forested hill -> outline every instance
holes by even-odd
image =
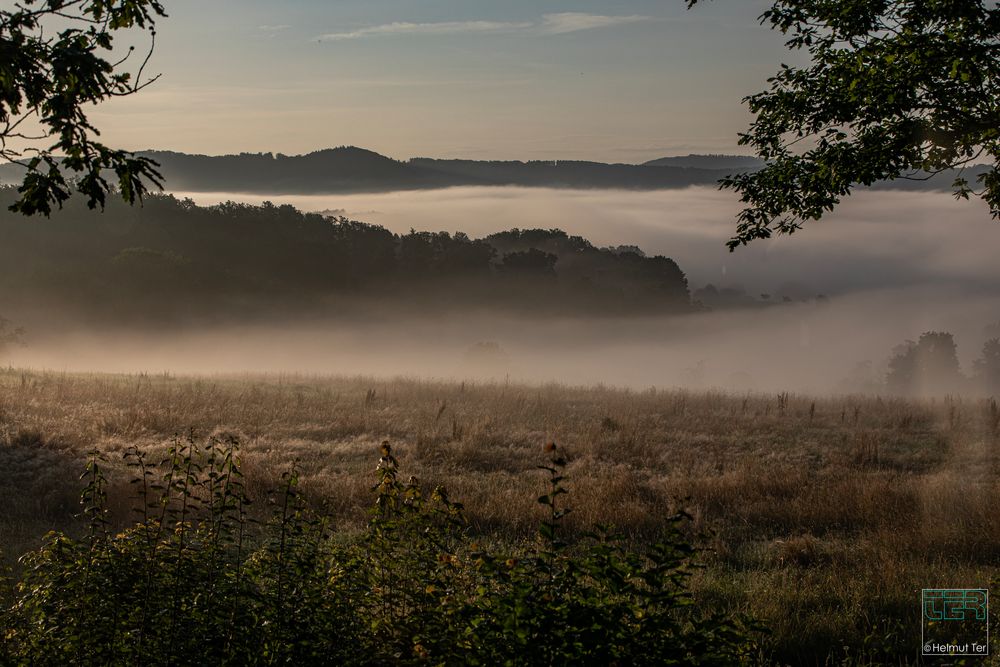
[[[728,170],[679,167],[664,167],[576,161],[486,161],[415,158],[408,161],[398,161],[367,150],[354,147],[341,147],[298,156],[266,154],[246,154],[216,157],[152,151],[144,154],[159,162],[169,190],[182,191],[220,191],[270,193],[337,193],[435,188],[465,185],[510,185],[548,187],[653,189],[715,184]]]
[[[339,147],[296,156],[267,153],[244,153],[237,155],[211,156],[162,151],[147,151],[140,153],[159,162],[167,191],[251,193],[265,195],[290,194],[337,194],[429,189],[456,186],[504,186],[650,190],[718,185],[720,179],[732,173],[757,169],[764,163],[752,156],[694,155],[661,158],[639,165],[566,160],[528,161],[493,161],[421,158],[400,161],[358,147]],[[880,189],[949,190],[958,173],[950,171],[922,179],[882,182],[873,186]],[[0,165],[0,183],[18,183],[23,175],[23,169],[16,165]],[[983,168],[971,167],[963,174],[973,181]]]
[[[661,166],[706,169],[733,171],[758,169],[764,166],[764,161],[754,156],[728,155],[703,155],[691,154],[686,156],[665,157],[645,162],[643,166]]]
[[[145,151],[140,153],[159,162],[168,192],[235,192],[266,195],[293,194],[346,194],[354,192],[390,192],[398,190],[421,190],[465,185],[650,190],[687,187],[698,185],[716,187],[720,179],[732,173],[759,169],[763,163],[758,158],[742,155],[692,155],[662,158],[641,164],[611,164],[573,160],[500,161],[496,160],[444,160],[424,157],[401,161],[355,146],[344,146],[293,156],[271,153],[241,153],[237,155],[192,155],[167,151]],[[949,190],[958,172],[949,171],[919,179],[900,179],[874,184],[877,189]],[[19,183],[25,171],[18,165],[0,164],[0,183]],[[985,168],[973,166],[962,174],[972,180]]]
[[[635,189],[645,190],[688,187],[694,185],[714,185],[732,170],[648,165],[613,164],[585,161],[486,161],[415,158],[406,163],[428,172],[442,175],[452,180],[455,185],[487,184],[539,187]]]
[[[238,155],[210,156],[161,151],[147,151],[140,153],[158,162],[168,191],[216,191],[270,194],[309,194],[371,192],[436,188],[466,185],[510,185],[544,187],[653,189],[685,187],[693,185],[714,185],[731,170],[667,166],[616,164],[581,161],[485,161],[418,158],[402,162],[358,147],[340,147],[297,156],[267,153],[243,153]],[[10,183],[18,181],[23,172],[15,165],[3,165],[0,169],[0,180]]]
[[[648,315],[692,311],[686,278],[676,263],[665,257],[646,257],[638,248],[597,248],[584,239],[556,230],[511,230],[480,239],[442,232],[395,234],[382,227],[345,219],[302,213],[290,206],[227,204],[203,208],[168,195],[150,196],[141,207],[129,207],[112,198],[105,213],[89,211],[78,197],[49,219],[28,218],[5,211],[16,194],[12,188],[1,188],[0,199],[0,313],[9,317],[27,308],[67,311],[96,318],[164,322],[195,317],[234,319],[292,313],[333,316],[380,308],[429,314],[449,310],[515,311],[537,315]]]
[[[364,192],[446,187],[455,183],[447,176],[386,157],[374,152],[354,147],[342,147],[295,156],[268,153],[219,156],[192,155],[170,152],[151,151],[142,153],[158,162],[168,190],[181,191],[211,191],[300,194]]]

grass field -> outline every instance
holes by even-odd
[[[78,531],[80,477],[90,449],[104,452],[111,463],[110,505],[117,523],[129,523],[128,474],[120,454],[134,444],[156,456],[165,454],[175,435],[233,433],[240,437],[248,492],[258,496],[280,484],[280,475],[298,459],[303,491],[314,505],[326,507],[345,531],[361,527],[367,519],[378,444],[390,440],[404,473],[429,484],[444,484],[466,506],[472,530],[488,541],[513,542],[531,536],[538,522],[543,444],[553,439],[568,452],[569,526],[579,529],[609,522],[638,542],[657,538],[669,513],[683,507],[694,517],[687,529],[706,550],[692,585],[697,601],[707,608],[744,611],[770,627],[770,655],[781,664],[836,664],[844,657],[876,664],[917,662],[919,652],[921,587],[986,587],[998,574],[1000,547],[999,411],[993,402],[955,398],[922,403],[861,396],[817,399],[792,395],[698,393],[368,379],[288,376],[207,377],[79,375],[9,369],[0,372],[0,493],[0,551],[15,570],[17,556],[38,546],[47,530]]]

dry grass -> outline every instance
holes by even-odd
[[[34,546],[48,529],[71,529],[83,463],[90,449],[104,451],[118,468],[119,518],[128,518],[126,473],[117,455],[132,443],[162,454],[176,434],[234,432],[241,436],[249,489],[261,496],[297,458],[305,490],[315,502],[327,505],[347,528],[365,520],[377,443],[392,440],[404,470],[431,484],[442,483],[467,506],[474,529],[495,540],[529,536],[538,518],[537,496],[542,443],[553,439],[570,451],[571,520],[579,527],[609,522],[636,539],[654,539],[665,515],[682,506],[694,515],[692,530],[712,549],[694,586],[702,603],[747,610],[773,627],[777,656],[788,663],[812,662],[848,644],[876,661],[918,653],[920,587],[987,585],[996,576],[1000,547],[998,440],[988,404],[969,400],[923,403],[856,397],[821,399],[780,395],[749,395],[461,384],[359,378],[110,376],[0,371],[0,491],[7,507],[0,517],[0,544],[9,558]]]

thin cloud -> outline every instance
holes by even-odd
[[[257,27],[258,30],[270,32],[275,31],[280,31],[285,30],[291,28],[291,26],[286,24],[280,24],[278,25],[261,25]]]
[[[591,14],[578,12],[564,12],[544,15],[540,28],[544,34],[562,34],[622,25],[651,20],[651,17],[638,15],[612,16]]]
[[[396,22],[361,28],[351,31],[325,34],[318,36],[317,41],[343,41],[374,37],[406,35],[443,35],[507,33],[521,31],[532,31],[538,34],[549,35],[563,34],[629,24],[650,20],[650,17],[637,15],[612,16],[575,12],[545,14],[540,21],[532,22],[470,21],[437,22],[431,23]]]
[[[338,41],[359,39],[369,37],[404,35],[438,35],[494,33],[509,32],[532,27],[532,23],[499,22],[495,21],[463,21],[456,22],[421,23],[403,22],[396,22],[363,28],[348,32],[332,33],[325,34],[318,37],[318,41]]]

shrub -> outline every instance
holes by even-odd
[[[136,447],[124,454],[133,469],[137,520],[132,527],[115,535],[109,530],[104,459],[94,452],[86,469],[83,500],[86,537],[78,540],[52,532],[43,547],[21,559],[25,570],[3,601],[0,621],[0,663],[32,665],[93,664],[333,664],[548,665],[575,664],[733,664],[749,657],[756,625],[695,609],[686,587],[695,551],[681,536],[682,514],[669,519],[668,539],[638,553],[605,528],[571,543],[563,539],[565,458],[557,446],[548,445],[547,488],[538,500],[546,512],[535,541],[497,550],[479,545],[470,535],[461,506],[440,486],[427,495],[415,477],[403,482],[389,443],[382,444],[370,520],[361,535],[329,535],[326,518],[313,511],[300,493],[295,468],[283,474],[281,488],[270,496],[268,519],[251,519],[235,439],[211,439],[202,446],[192,438],[176,442],[164,462],[151,466]]]

